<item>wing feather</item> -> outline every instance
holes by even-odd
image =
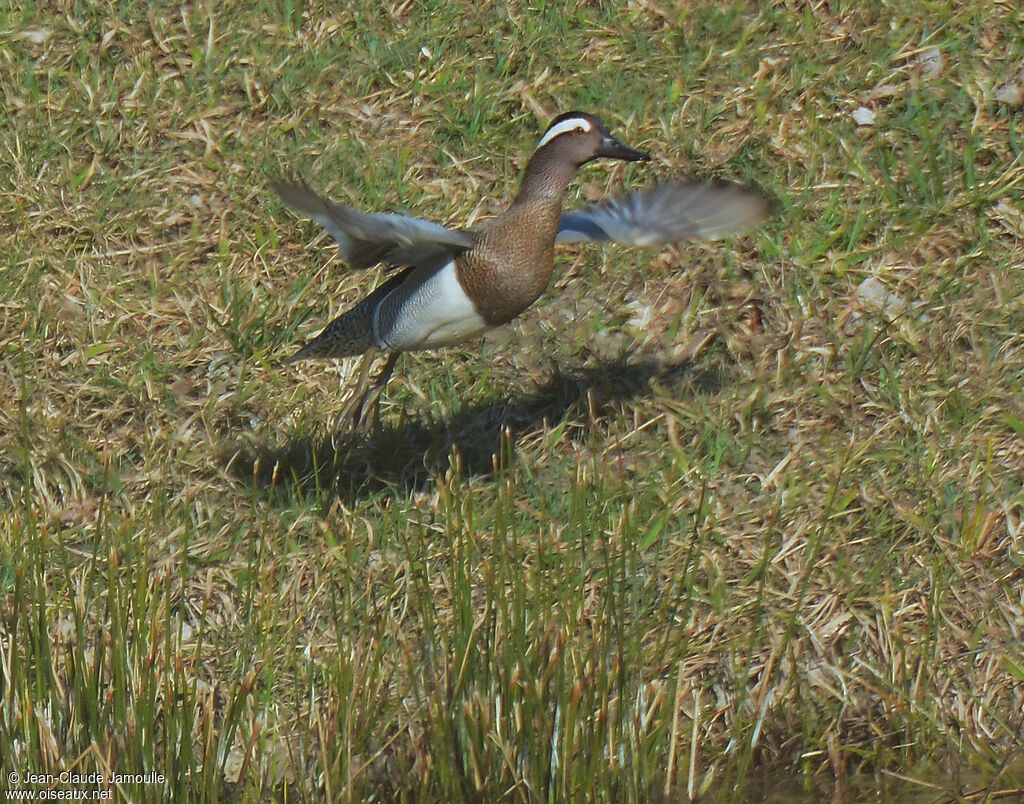
[[[659,184],[622,197],[603,201],[563,215],[556,244],[609,241],[638,246],[658,246],[676,242],[698,240],[713,240],[744,233],[768,217],[770,204],[762,194],[749,188],[727,182],[718,181],[709,183],[692,182]]]
[[[394,267],[414,265],[443,254],[456,255],[472,246],[472,241],[466,233],[444,227],[426,220],[393,213],[363,213],[346,206],[333,203],[316,195],[309,188],[302,185],[280,181],[270,184],[285,204],[317,221],[336,239],[342,258],[356,269],[368,268],[382,262]]]

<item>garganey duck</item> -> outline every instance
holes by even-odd
[[[276,181],[272,187],[287,205],[321,223],[337,242],[341,256],[352,268],[364,269],[381,263],[397,271],[288,359],[292,361],[365,355],[350,396],[336,424],[362,427],[375,412],[381,394],[402,352],[443,347],[468,341],[512,320],[532,305],[546,289],[553,273],[555,245],[594,241],[613,241],[629,245],[652,246],[690,240],[711,240],[746,232],[765,218],[769,207],[761,193],[726,182],[665,183],[564,214],[561,207],[569,184],[579,167],[597,158],[644,162],[651,157],[618,141],[601,122],[588,113],[568,112],[552,120],[525,168],[519,192],[504,213],[464,230],[450,229],[428,221],[399,214],[367,214],[320,198],[304,186]],[[370,366],[381,352],[388,358],[371,386],[368,382]]]

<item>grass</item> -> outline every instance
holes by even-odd
[[[134,3],[0,10],[3,178],[0,189],[0,725],[0,787],[97,789],[94,782],[27,781],[28,774],[127,774],[98,786],[125,800],[425,800],[990,801],[1022,794],[1024,539],[1024,214],[1021,109],[1007,102],[1024,60],[1019,14],[1010,3],[912,3],[892,4],[393,4],[362,10],[312,3],[153,7]],[[779,199],[778,215],[757,234],[730,244],[663,251],[567,249],[551,292],[515,326],[462,349],[403,357],[374,434],[332,445],[327,433],[351,365],[280,365],[292,347],[373,285],[376,276],[348,273],[316,226],[284,211],[267,182],[288,175],[363,209],[404,209],[456,226],[501,209],[548,118],[571,107],[598,112],[627,143],[655,153],[651,166],[587,166],[570,204],[681,173],[756,182]]]

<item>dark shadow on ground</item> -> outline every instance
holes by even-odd
[[[240,445],[223,455],[229,472],[241,481],[271,493],[291,488],[318,495],[329,488],[346,503],[381,493],[406,494],[425,488],[431,477],[446,470],[453,450],[459,455],[463,477],[493,475],[496,455],[502,451],[502,434],[510,432],[505,449],[514,451],[516,439],[538,428],[568,420],[583,438],[589,423],[623,402],[652,394],[652,380],[670,388],[686,378],[699,389],[719,384],[713,377],[693,377],[688,363],[665,364],[649,360],[633,363],[615,360],[584,368],[557,371],[533,393],[511,400],[501,399],[462,408],[446,420],[430,420],[430,413],[417,414],[423,418],[380,423],[369,432],[331,436],[302,436],[280,446],[255,443]]]

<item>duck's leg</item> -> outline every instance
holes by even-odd
[[[345,404],[335,420],[335,432],[340,433],[348,428],[355,432],[369,425],[376,416],[381,394],[391,376],[400,353],[396,352],[389,354],[385,364],[371,385],[368,381],[371,367],[380,352],[375,346],[365,353],[359,368],[357,379]]]
[[[354,426],[357,430],[369,427],[376,421],[379,410],[380,398],[393,373],[395,365],[401,353],[393,351],[388,357],[383,367],[374,380],[372,386],[363,394],[354,419]]]
[[[371,347],[364,354],[358,370],[356,381],[351,385],[347,400],[335,420],[334,431],[340,433],[350,427],[355,430],[355,416],[361,412],[367,391],[367,386],[371,367],[378,354],[379,350],[375,347]]]

